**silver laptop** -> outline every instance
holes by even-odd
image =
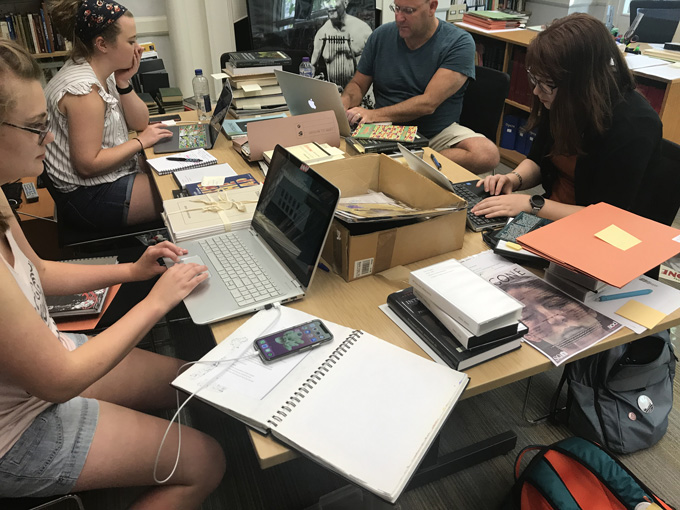
[[[333,83],[303,76],[283,71],[275,70],[278,82],[292,116],[329,110],[334,112],[337,120],[341,136],[349,136],[351,131],[337,86]]]
[[[198,324],[206,324],[249,313],[275,303],[282,303],[302,298],[310,284],[318,263],[341,194],[338,189],[281,147],[276,146],[250,228],[178,244],[189,251],[182,261],[206,264],[211,277],[198,286],[184,301],[193,321]],[[171,261],[166,258],[166,265],[172,265]]]
[[[154,153],[158,154],[187,151],[199,148],[212,149],[219,136],[222,125],[232,101],[233,95],[229,81],[226,80],[217,103],[213,111],[211,119],[209,123],[197,123],[169,126],[165,128],[172,132],[172,137],[166,138],[161,140],[154,145]]]

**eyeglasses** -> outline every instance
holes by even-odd
[[[414,13],[423,6],[415,7],[403,7],[396,5],[393,3],[389,5],[390,10],[396,14],[400,13],[406,16],[410,16],[414,14]]]
[[[49,128],[46,126],[40,129],[33,128],[22,126],[17,125],[7,122],[2,122],[2,124],[29,132],[38,135],[38,145],[41,145],[49,132]]]
[[[535,76],[531,73],[529,69],[527,69],[528,78],[533,88],[538,86],[541,91],[546,94],[553,94],[554,90],[558,88],[556,84],[550,84],[540,80]]]

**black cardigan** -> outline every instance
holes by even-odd
[[[577,158],[574,179],[576,205],[585,206],[600,202],[604,202],[646,217],[654,218],[653,200],[649,200],[656,187],[664,185],[649,177],[660,160],[660,144],[662,136],[662,124],[657,114],[644,97],[635,91],[629,91],[614,109],[612,126],[601,136],[585,134],[583,148],[585,153]],[[528,157],[540,167],[545,196],[549,199],[558,172],[548,155],[553,144],[549,126],[549,115],[545,115],[539,125],[537,134]]]

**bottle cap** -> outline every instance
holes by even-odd
[[[302,60],[304,62],[308,62],[310,61],[310,57],[303,57]]]
[[[204,74],[202,73],[202,69],[195,69],[195,74],[196,76]]]

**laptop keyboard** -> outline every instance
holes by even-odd
[[[199,241],[199,243],[214,266],[216,270],[239,306],[246,306],[273,298],[281,295],[281,291],[276,287],[264,270],[237,236],[231,232]]]
[[[508,217],[501,217],[487,218],[483,216],[478,216],[470,212],[470,209],[476,204],[485,198],[490,195],[476,187],[476,180],[458,183],[452,183],[455,194],[464,199],[468,202],[467,221],[470,228],[474,231],[480,231],[486,228],[492,228],[505,225],[507,221]]]

